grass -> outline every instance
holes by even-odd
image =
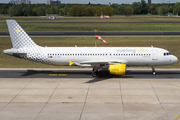
[[[48,24],[42,25],[44,24],[31,24],[33,25],[27,24],[21,24],[21,27],[27,32],[94,32],[92,31],[97,30],[100,32],[164,32],[168,31],[172,32],[176,32],[180,31],[180,24],[103,24],[105,25],[99,24],[62,24],[51,24],[53,25]],[[8,29],[6,24],[0,24],[0,32],[8,32]]]
[[[100,41],[97,42],[98,47],[150,47],[152,44],[154,47],[158,47],[166,49],[179,58],[180,58],[180,37],[103,37],[109,44],[108,46],[104,44]],[[85,46],[92,47],[94,46],[94,41],[95,41],[94,37],[42,37],[32,37],[32,38],[37,44],[41,46],[56,47],[73,47],[76,45],[79,47]],[[3,54],[0,54],[0,68],[56,68],[65,67],[63,66],[55,66],[38,63],[36,63],[22,59],[17,58]],[[0,37],[0,51],[2,51],[6,49],[10,49],[12,46],[11,42],[9,37]],[[180,61],[176,62],[178,63],[172,65],[166,66],[162,66],[159,68],[180,68]]]
[[[6,19],[14,19],[18,21],[19,22],[161,22],[159,23],[166,22],[180,22],[180,21],[179,17],[173,16],[167,16],[151,15],[133,15],[128,17],[124,16],[118,16],[116,15],[109,18],[111,19],[100,19],[100,17],[99,16],[93,17],[59,17],[55,20],[50,20],[46,17],[32,16],[25,17],[23,16],[16,17],[12,17],[1,15],[0,16],[0,22],[5,22]]]

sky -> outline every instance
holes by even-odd
[[[128,4],[132,4],[134,2],[139,2],[142,0],[58,0],[62,2],[60,3],[66,3],[64,4],[69,3],[73,3],[84,4],[88,4],[89,2],[93,4],[99,4],[97,3],[104,4],[108,4],[110,1],[111,5],[113,3],[123,4],[121,3]],[[153,4],[154,3],[169,3],[169,2],[166,1],[170,1],[171,4],[172,3],[180,2],[180,0],[151,0]],[[31,2],[32,4],[37,3],[46,3],[47,0],[31,0]],[[8,3],[12,0],[0,0],[0,3]],[[145,0],[146,2],[149,0]],[[13,0],[15,1],[17,0]],[[53,0],[55,1],[57,0]]]

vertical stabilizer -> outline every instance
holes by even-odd
[[[6,20],[8,27],[8,28],[10,35],[13,47],[13,48],[20,49],[18,48],[31,47],[35,47],[37,46],[34,42],[28,35],[15,20]]]

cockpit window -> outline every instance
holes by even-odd
[[[172,54],[168,52],[169,53],[164,53],[164,56],[167,56]]]

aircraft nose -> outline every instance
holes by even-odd
[[[178,61],[178,58],[175,56],[174,55],[172,60],[174,64],[175,63]]]

